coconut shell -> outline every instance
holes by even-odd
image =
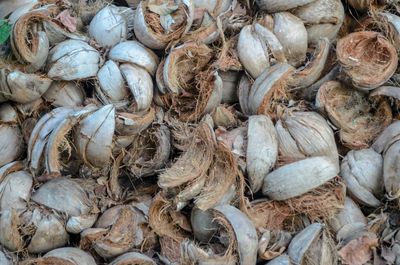
[[[253,78],[257,78],[266,68],[270,66],[269,57],[267,48],[258,35],[254,30],[251,25],[246,25],[248,26],[243,27],[240,33],[237,46],[238,54],[240,60],[244,68],[250,73]],[[254,47],[251,49],[247,48],[249,47]]]
[[[259,257],[265,260],[270,260],[275,258],[279,256],[284,252],[291,241],[292,237],[290,233],[278,230],[271,230],[273,231],[266,230],[262,235],[259,241],[258,251]]]
[[[61,220],[54,215],[47,213],[42,214],[39,219],[35,220],[35,213],[34,211],[32,220],[35,225],[35,231],[30,240],[27,250],[31,253],[42,253],[66,245],[69,239],[69,236],[65,229],[64,224]]]
[[[45,62],[47,58],[49,50],[49,41],[45,32],[33,30],[41,21],[50,20],[50,17],[58,8],[54,6],[49,7],[38,9],[19,15],[18,19],[14,18],[10,39],[13,52],[21,63],[28,64],[33,64],[31,70],[35,71],[41,68]],[[35,31],[35,34],[30,33]]]
[[[307,192],[314,188],[315,188],[332,179],[339,173],[339,168],[335,165],[336,161],[334,161],[330,158],[325,156],[318,156],[309,158],[283,166],[265,176],[263,188],[263,194],[274,200],[284,200],[298,196]]]
[[[341,175],[346,182],[348,191],[350,192],[351,196],[359,202],[370,207],[378,207],[381,203],[375,196],[381,197],[383,190],[383,160],[381,155],[377,153],[372,149],[363,149],[359,150],[351,150],[342,161],[341,168]]]
[[[306,253],[309,249],[313,243],[319,236],[323,227],[323,225],[319,223],[313,223],[297,234],[292,240],[288,248],[288,254],[292,261],[296,263],[296,264],[300,264],[302,261]]]
[[[127,63],[121,65],[120,68],[122,74],[130,90],[134,97],[135,107],[135,111],[139,112],[147,110],[150,106],[153,98],[153,83],[152,79],[150,75],[147,71],[140,67],[134,64]]]
[[[213,236],[217,234],[218,230],[219,227],[217,223],[214,219],[214,216],[210,210],[203,211],[199,209],[194,207],[191,212],[191,225],[193,229],[193,233],[196,239],[203,243],[206,243],[210,241]]]
[[[84,231],[85,235],[91,243],[94,249],[101,257],[110,258],[122,254],[135,247],[140,246],[144,239],[144,235],[140,225],[146,222],[143,213],[134,207],[127,205],[120,205],[111,208],[104,212],[96,222],[95,227],[105,229],[103,232],[90,234],[90,230]]]
[[[52,80],[46,77],[40,75],[32,74],[27,74],[22,72],[18,70],[15,70],[7,74],[7,81],[8,87],[6,88],[2,87],[1,91],[0,93],[8,99],[18,103],[24,103],[24,104],[32,102],[38,99],[47,91],[51,84]]]
[[[59,177],[44,184],[32,195],[32,200],[40,204],[66,214],[70,216],[77,216],[84,215],[90,213],[93,209],[94,205],[89,199],[85,191],[79,184],[72,180],[63,177]]]
[[[137,7],[135,12],[134,27],[135,35],[140,42],[152,49],[164,49],[170,41],[178,39],[189,30],[192,24],[194,15],[194,6],[192,1],[183,1],[178,4],[170,14],[170,18],[173,22],[166,31],[161,23],[160,14],[156,14],[156,9],[160,4],[147,0],[141,2]],[[173,2],[165,3],[168,5],[173,6]]]
[[[349,34],[338,41],[336,50],[339,63],[342,67],[341,71],[342,75],[341,78],[358,89],[367,91],[378,87],[384,84],[393,74],[397,68],[398,58],[395,47],[383,36],[379,32],[364,31]]]
[[[301,68],[295,71],[292,78],[293,80],[289,82],[291,86],[295,87],[296,90],[311,86],[319,79],[326,65],[327,60],[329,55],[330,47],[330,43],[327,38],[323,38],[318,41],[317,49],[316,47],[311,63],[306,64],[305,69]]]
[[[229,71],[219,71],[219,73],[218,73],[221,78],[223,83],[222,92],[222,98],[221,103],[226,104],[232,104],[238,102],[237,91],[237,87],[239,80],[241,76],[240,72],[231,70]]]
[[[119,68],[118,64],[112,60],[108,60],[100,69],[97,74],[98,84],[96,87],[96,91],[99,95],[102,101],[107,102],[117,103],[125,98],[128,94],[128,90],[125,85],[123,77]]]
[[[246,166],[249,179],[250,187],[253,193],[255,193],[262,188],[263,180],[264,178],[274,166],[278,153],[278,136],[271,120],[267,117],[263,115],[256,116],[249,116],[248,132],[247,135],[248,141],[246,158],[247,168]]]

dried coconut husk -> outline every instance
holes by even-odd
[[[268,67],[254,82],[251,87],[248,97],[247,104],[251,113],[254,114],[263,114],[276,121],[281,115],[290,98],[290,94],[286,90],[288,77],[292,74],[295,69],[291,66],[285,63],[278,63],[271,67]]]
[[[274,229],[283,229],[285,221],[292,215],[291,209],[285,204],[281,202],[270,200],[265,199],[261,199],[250,202],[246,198],[246,206],[247,210],[246,213],[257,229],[273,230]]]
[[[120,205],[108,209],[97,221],[94,228],[90,228],[82,232],[81,248],[86,249],[93,248],[101,257],[108,258],[116,256],[124,253],[135,247],[140,247],[144,239],[144,232],[141,228],[141,225],[146,222],[145,215],[139,210],[137,208],[130,205]]]
[[[165,84],[171,92],[176,93],[180,92],[182,89],[186,89],[190,86],[190,82],[194,79],[197,74],[202,71],[212,58],[212,50],[206,45],[202,44],[198,44],[194,42],[189,42],[177,47],[171,51],[166,60],[164,65],[163,74],[163,80]]]
[[[341,78],[355,87],[361,90],[370,90],[380,86],[390,78],[396,70],[398,62],[398,56],[395,48],[384,36],[377,32],[366,31],[362,31],[349,34],[338,41],[336,50],[339,63],[342,67],[341,72]]]
[[[156,116],[156,112],[154,108],[150,107],[150,109],[139,112],[132,113],[128,112],[116,112],[116,131],[117,135],[123,136],[127,136],[141,133],[141,132],[149,127],[154,120]]]
[[[156,173],[156,171],[164,167],[168,160],[170,155],[170,131],[165,125],[155,125],[136,136],[135,136],[126,154],[123,159],[123,162],[128,168],[129,173],[132,177],[137,178],[149,176]]]
[[[187,237],[187,226],[191,224],[186,217],[181,214],[180,219],[176,218],[180,215],[173,211],[172,207],[172,203],[166,198],[164,194],[158,193],[154,198],[149,209],[148,218],[150,226],[155,233],[160,236],[165,236],[170,237],[175,240],[180,241]]]
[[[270,260],[282,254],[286,249],[290,242],[292,238],[291,233],[279,230],[271,230],[273,231],[261,229],[262,235],[259,240],[258,253],[260,259],[266,260]]]
[[[319,39],[318,45],[314,52],[314,54],[311,61],[304,66],[296,70],[293,74],[291,80],[288,81],[289,84],[294,87],[294,90],[301,89],[308,87],[316,82],[320,77],[325,67],[328,58],[330,47],[330,43],[327,38]]]
[[[397,16],[391,13],[379,11],[374,9],[375,10],[371,10],[371,16],[364,19],[358,23],[358,27],[354,30],[359,31],[372,31],[379,32],[383,35],[393,44],[398,52],[400,48],[399,29],[400,31],[400,17]]]
[[[237,182],[238,177],[239,179],[238,165],[234,156],[231,151],[219,142],[218,141],[216,149],[214,152],[214,160],[210,167],[203,187],[200,193],[196,198],[194,202],[196,206],[200,209],[204,211],[213,207],[220,202],[223,198],[229,191],[232,185]]]
[[[345,196],[345,188],[344,184],[341,179],[338,177],[322,185],[317,187],[310,191],[302,195],[283,201],[291,210],[294,215],[303,214],[309,218],[311,222],[317,221],[324,222],[328,220],[342,209],[344,204]]]
[[[172,1],[147,0],[141,2],[136,9],[134,26],[135,34],[138,40],[150,48],[155,49],[162,49],[167,46],[170,42],[178,39],[188,31],[192,25],[194,8],[193,3],[184,1],[182,1],[177,4]],[[168,15],[172,21],[171,25],[167,25],[168,21],[163,22],[160,20],[165,20]],[[164,4],[164,9],[170,7],[172,9],[167,11],[169,13],[163,13],[167,12],[161,8]],[[168,29],[163,27],[168,26]]]
[[[219,76],[217,71],[213,70],[211,67],[203,71],[197,73],[194,79],[190,81],[192,83],[187,85],[179,94],[168,93],[160,97],[165,107],[168,109],[181,120],[190,122],[198,120],[204,113],[209,113],[222,101],[222,80]],[[185,81],[179,84],[184,84],[187,82]],[[189,77],[190,75],[184,75]]]
[[[40,36],[35,28],[43,21],[52,19],[50,17],[58,12],[58,7],[54,5],[53,6],[32,11],[20,17],[13,26],[11,33],[11,44],[14,54],[21,63],[30,64],[34,65],[33,69],[36,70],[40,68],[45,62],[49,49],[49,41],[46,35]],[[41,38],[45,36],[45,40]]]
[[[373,5],[377,5],[377,3],[381,1],[377,0],[348,0],[348,3],[354,8],[358,11],[361,12],[365,12],[369,10]]]
[[[171,168],[165,170],[159,177],[158,185],[162,188],[169,188],[176,187],[188,182],[192,181],[205,175],[212,162],[214,151],[216,147],[216,142],[214,134],[211,128],[205,123],[200,123],[197,128],[189,147],[177,160],[172,166]]]
[[[255,265],[257,260],[258,239],[256,230],[253,224],[245,214],[236,208],[230,205],[221,205],[213,208],[213,212],[216,221],[221,225],[220,236],[221,243],[225,245],[226,250],[223,256],[228,257],[228,261],[234,257],[240,265]]]
[[[228,265],[232,265],[237,264],[235,259],[231,256],[227,255],[222,256],[215,254],[215,252],[212,248],[208,247],[205,250],[191,241],[187,240],[182,242],[180,251],[181,259],[181,264],[199,264],[216,265],[221,264]]]
[[[392,113],[389,105],[386,100],[373,101],[361,92],[348,88],[336,81],[330,81],[321,86],[316,97],[316,104],[322,111],[326,113],[330,120],[339,130],[341,140],[345,146],[353,149],[368,148],[371,143],[379,133],[391,123],[392,119]]]
[[[289,246],[288,251],[289,256],[294,264],[306,264],[315,265],[322,264],[333,265],[338,264],[338,257],[336,253],[336,246],[331,234],[324,228],[322,224],[318,223],[313,223],[304,229],[295,236],[292,240]]]

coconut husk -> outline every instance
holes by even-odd
[[[129,175],[135,178],[150,176],[160,169],[166,164],[170,154],[170,130],[165,126],[154,125],[154,126],[134,137],[134,139],[131,145],[123,159],[123,162],[128,168]]]
[[[303,214],[309,218],[311,222],[319,221],[324,222],[328,220],[342,209],[344,204],[345,194],[345,187],[343,183],[339,177],[334,179],[302,195],[283,201],[291,210],[294,215]]]
[[[163,1],[143,1],[142,6],[144,15],[144,19],[146,24],[147,30],[158,40],[166,45],[170,42],[178,39],[184,34],[188,20],[189,12],[188,8],[185,4],[181,3],[175,11],[171,13],[175,23],[172,24],[170,30],[166,30],[161,24],[160,19],[160,15],[150,10],[149,5],[159,5],[164,4]],[[172,5],[174,4],[173,1],[167,1]]]
[[[17,58],[21,63],[25,63],[29,64],[34,63],[37,59],[36,54],[39,48],[39,34],[32,34],[37,23],[41,23],[42,21],[51,20],[51,16],[56,14],[58,11],[58,7],[54,5],[50,7],[37,10],[30,12],[20,17],[15,23],[11,32],[11,43],[13,51]]]
[[[261,199],[250,202],[247,199],[246,202],[247,214],[257,229],[273,230],[276,229],[283,229],[285,221],[292,215],[291,209],[285,204],[281,202],[269,200]]]
[[[358,32],[352,33],[339,40],[336,47],[338,61],[342,67],[341,72],[341,79],[359,89],[364,90],[370,90],[380,86],[390,78],[396,70],[398,62],[398,56],[395,48],[384,36],[377,32],[367,31]]]
[[[165,105],[168,109],[182,120],[189,122],[199,120],[202,114],[207,111],[208,104],[216,87],[217,78],[221,79],[217,74],[217,72],[211,68],[209,68],[206,70],[198,73],[195,77],[191,86],[184,90],[184,92],[178,95],[174,94],[167,94],[161,97]],[[222,86],[222,80],[220,80],[221,84]]]
[[[164,171],[159,177],[158,185],[162,188],[167,188],[176,187],[205,175],[212,161],[213,153],[214,152],[216,143],[214,134],[210,127],[206,123],[201,123],[196,130],[195,135],[191,141],[190,148],[182,154],[172,166],[172,167]]]
[[[287,89],[288,86],[287,81],[295,69],[287,64],[277,64],[269,68],[268,68],[256,79],[251,88],[249,96],[249,103],[250,108],[256,106],[256,114],[263,114],[274,120],[278,120],[283,113],[291,96]]]
[[[322,111],[326,113],[332,123],[338,127],[341,141],[345,146],[353,149],[368,148],[371,143],[379,134],[383,130],[392,122],[392,114],[390,106],[385,99],[374,101],[367,97],[361,92],[345,87],[341,83],[334,81],[323,84],[318,92],[316,99],[316,105],[320,107]]]
[[[234,156],[231,151],[227,149],[224,145],[218,142],[216,149],[214,153],[214,160],[210,167],[204,186],[200,193],[195,200],[195,205],[200,209],[204,211],[208,209],[213,208],[224,196],[228,192],[231,187],[237,180],[239,176],[238,170],[238,165]]]
[[[181,243],[181,261],[180,259],[181,264],[198,264],[217,265],[221,264],[228,265],[232,265],[236,264],[236,260],[234,260],[232,256],[226,255],[221,256],[214,253],[215,251],[209,247],[205,250],[191,241],[187,240]]]
[[[286,249],[292,238],[291,234],[288,232],[277,230],[276,229],[271,231],[262,229],[263,233],[259,241],[258,252],[259,258],[266,260],[270,260],[275,258],[282,254]]]
[[[172,204],[163,194],[159,193],[154,198],[149,209],[148,220],[149,218],[149,224],[151,228],[155,233],[161,237],[168,237],[175,241],[183,241],[187,237],[187,233],[180,225],[179,227],[179,222],[175,222],[174,217],[177,217],[173,213]]]
[[[398,52],[400,48],[400,44],[399,33],[394,25],[390,22],[389,17],[393,15],[393,14],[382,12],[376,11],[375,9],[371,11],[371,16],[364,19],[358,23],[358,27],[354,30],[359,31],[370,31],[379,32],[389,40]]]

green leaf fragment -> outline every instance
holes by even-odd
[[[10,32],[12,25],[7,23],[9,21],[7,20],[0,20],[0,45],[1,45],[5,42],[6,42],[10,35]]]

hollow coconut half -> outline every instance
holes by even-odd
[[[353,149],[368,148],[372,141],[392,122],[392,112],[390,106],[386,100],[382,99],[378,101],[374,101],[369,98],[363,93],[354,89],[348,88],[339,82],[335,81],[330,81],[321,86],[316,97],[316,106],[327,115],[332,123],[338,128],[341,141],[346,146]]]
[[[395,47],[384,36],[377,32],[367,31],[363,31],[350,34],[338,41],[336,49],[337,57],[341,67],[340,78],[358,89],[366,91],[376,88],[384,84],[393,74],[397,68],[398,62],[398,56]]]

